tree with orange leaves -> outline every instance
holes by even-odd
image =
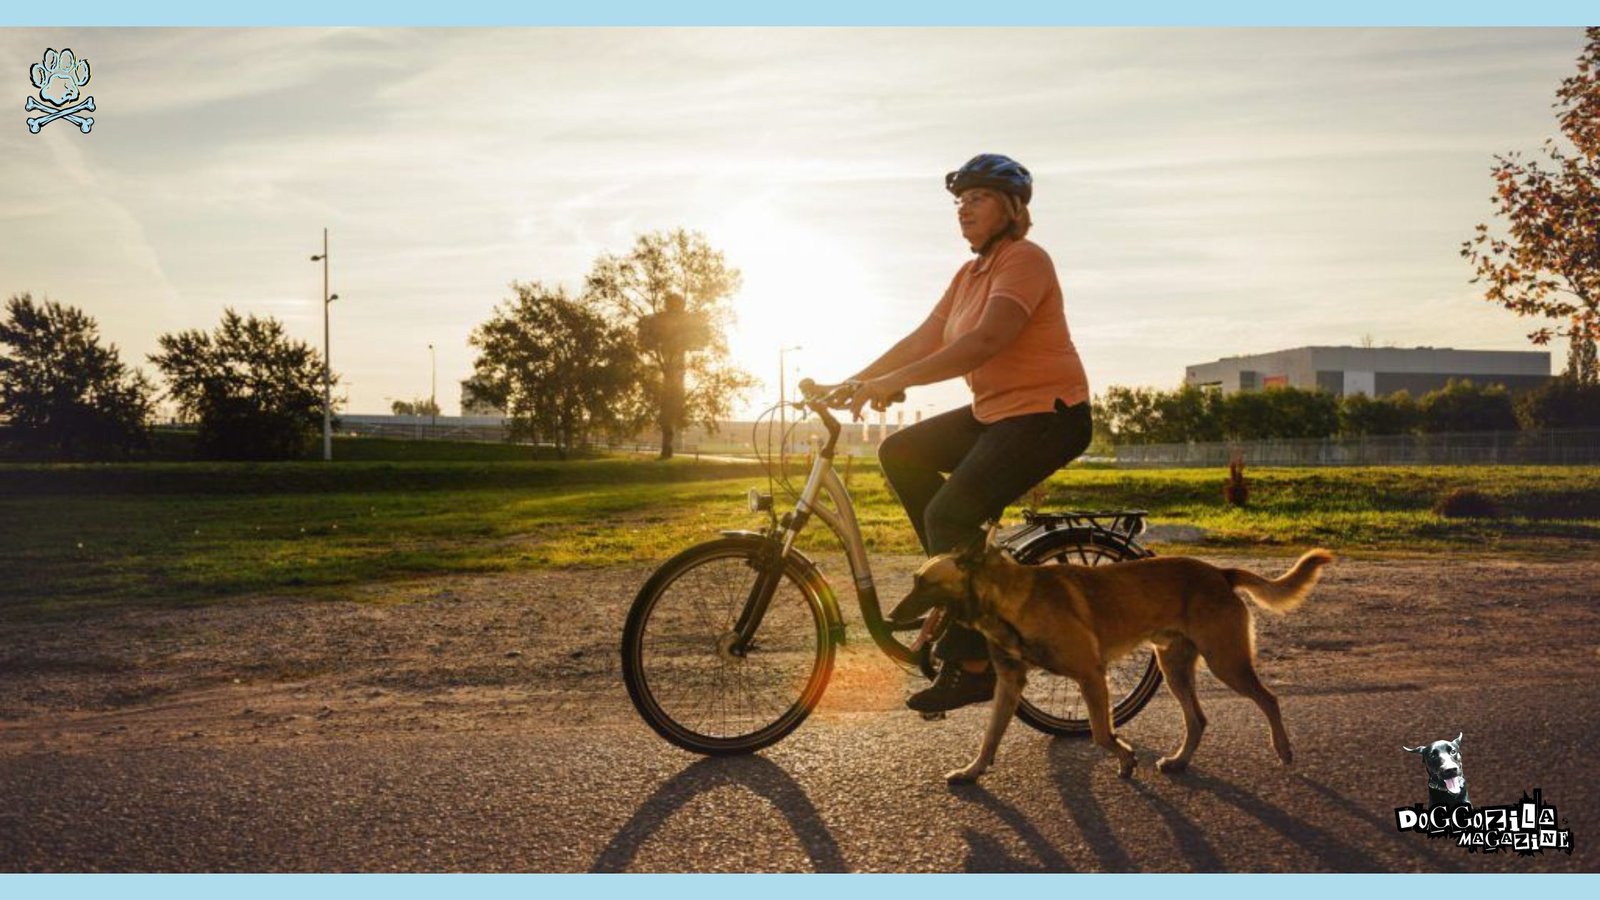
[[[1535,345],[1545,345],[1558,335],[1571,339],[1571,352],[1568,375],[1578,381],[1592,383],[1600,379],[1595,363],[1594,342],[1600,339],[1600,27],[1589,27],[1576,74],[1562,80],[1554,105],[1563,139],[1547,139],[1542,150],[1546,161],[1526,160],[1518,152],[1495,156],[1493,201],[1504,228],[1492,232],[1487,224],[1478,224],[1475,236],[1463,243],[1461,255],[1475,266],[1474,283],[1486,283],[1485,299],[1523,315],[1556,320],[1560,325],[1539,327],[1528,336]]]

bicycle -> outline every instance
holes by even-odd
[[[794,545],[812,518],[823,521],[845,548],[863,621],[872,640],[889,658],[933,678],[932,641],[920,634],[925,621],[890,624],[884,618],[851,499],[832,462],[841,427],[830,411],[845,408],[846,386],[819,386],[806,379],[793,408],[817,415],[829,437],[815,455],[794,507],[779,519],[773,508],[773,494],[750,489],[750,511],[768,513],[770,526],[760,531],[725,530],[720,538],[685,549],[659,567],[642,587],[626,617],[621,651],[624,680],[635,708],[660,736],[681,748],[706,755],[748,753],[773,745],[800,726],[822,698],[846,633],[837,598],[818,566]],[[1023,524],[999,532],[996,539],[1019,563],[1098,565],[1153,556],[1136,541],[1146,524],[1143,510],[1047,513],[1026,510]],[[1080,693],[1072,680],[1035,669],[1016,714],[1034,728],[1053,736],[1082,736],[1091,731]],[[1109,673],[1115,725],[1120,726],[1141,711],[1162,683],[1154,652],[1148,647],[1126,657]],[[826,493],[832,507],[817,502]]]

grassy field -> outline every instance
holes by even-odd
[[[744,510],[744,490],[767,484],[762,469],[739,463],[602,459],[569,462],[348,460],[339,463],[249,464],[0,465],[0,558],[17,577],[0,583],[0,605],[16,610],[128,602],[201,603],[262,591],[340,598],[355,584],[432,575],[653,562],[725,528],[755,528],[765,521]],[[1441,467],[1361,469],[1263,469],[1250,471],[1251,505],[1243,510],[1222,503],[1223,472],[1206,470],[1117,471],[1070,468],[1053,477],[1038,497],[1046,508],[1142,508],[1158,523],[1198,526],[1208,532],[1203,546],[1157,548],[1174,552],[1249,551],[1293,553],[1314,543],[1357,554],[1422,553],[1589,558],[1600,546],[1600,468]],[[913,533],[871,461],[854,460],[851,485],[869,547],[883,552],[915,553]],[[1496,500],[1502,514],[1494,519],[1448,520],[1431,511],[1441,494],[1462,487],[1478,489]],[[800,539],[802,547],[822,551],[838,545],[824,530],[812,529]]]

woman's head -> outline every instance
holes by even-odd
[[[963,235],[976,252],[984,252],[1002,237],[1023,238],[1032,226],[1028,206],[1032,192],[1032,178],[1027,169],[1008,157],[997,154],[981,154],[945,177],[946,188],[957,197],[958,218]]]

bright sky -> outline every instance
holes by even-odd
[[[1316,343],[1523,349],[1535,324],[1482,301],[1458,246],[1490,212],[1492,154],[1535,149],[1556,130],[1549,103],[1583,46],[1581,29],[605,29],[16,29],[0,30],[0,72],[10,73],[17,122],[0,131],[0,295],[28,291],[86,309],[130,362],[143,363],[162,332],[215,327],[225,306],[282,319],[296,337],[322,345],[320,229],[332,229],[333,367],[345,377],[350,412],[387,412],[389,400],[429,394],[429,342],[437,346],[439,402],[451,414],[474,359],[466,338],[519,279],[577,286],[597,254],[626,251],[639,231],[685,226],[703,231],[745,275],[732,342],[737,359],[768,383],[739,410],[744,417],[776,397],[779,346],[794,346],[791,377],[843,378],[919,323],[967,255],[941,176],[977,152],[1009,153],[1035,173],[1034,238],[1054,257],[1065,291],[1068,319],[1096,392],[1112,384],[1176,386],[1187,363]],[[47,48],[69,47],[92,65],[93,133],[58,121],[31,135],[23,125],[28,70]],[[912,392],[910,408],[934,411],[965,401],[957,381]]]

